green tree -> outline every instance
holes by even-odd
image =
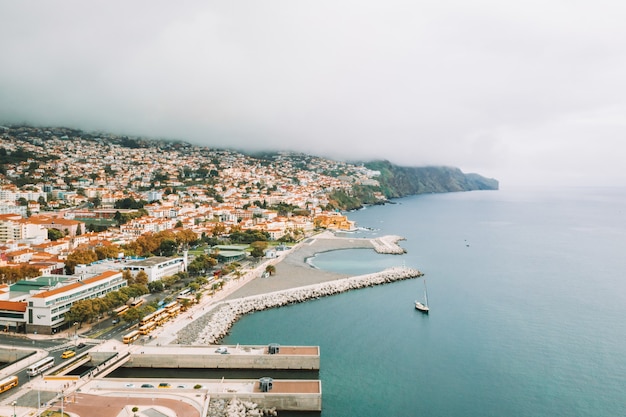
[[[150,292],[151,293],[162,292],[164,288],[163,283],[161,280],[157,280],[148,283],[147,286]]]
[[[80,300],[72,304],[70,311],[66,313],[65,317],[65,321],[69,323],[78,322],[80,327],[83,322],[90,321],[96,316],[96,312],[94,310],[92,300],[88,299]]]
[[[251,256],[252,256],[257,259],[262,257],[265,255],[265,251],[268,246],[268,243],[264,241],[256,241],[251,244],[252,249],[251,252]]]
[[[47,230],[48,234],[48,239],[52,241],[55,241],[64,237],[65,236],[63,232],[57,229],[51,228],[50,228]]]

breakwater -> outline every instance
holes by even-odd
[[[178,332],[175,343],[192,345],[197,344],[216,344],[226,335],[232,326],[241,316],[253,312],[302,302],[313,299],[341,293],[346,291],[378,285],[422,276],[424,274],[416,269],[405,267],[392,267],[376,273],[335,280],[297,288],[237,299],[216,304],[212,309]]]
[[[379,238],[370,240],[376,252],[382,254],[403,254],[407,251],[396,243],[406,239],[401,236],[393,235],[389,235]]]

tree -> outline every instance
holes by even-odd
[[[267,265],[265,269],[265,273],[266,272],[270,275],[274,275],[276,272],[276,267],[273,265]]]
[[[169,239],[166,239],[162,240],[159,246],[158,251],[161,256],[172,256],[176,253],[178,246],[175,240]]]
[[[98,259],[99,260],[108,259],[112,259],[117,258],[119,254],[122,250],[119,246],[115,245],[99,245],[94,250]]]
[[[49,229],[48,230],[48,239],[52,241],[55,241],[64,237],[65,236],[63,232],[57,229],[51,228]]]
[[[134,284],[135,280],[130,270],[127,269],[122,272],[122,277],[127,281],[127,285],[131,285]]]
[[[143,314],[140,308],[131,308],[126,311],[126,313],[122,316],[124,321],[128,323],[133,323],[139,321],[143,316]]]
[[[151,293],[162,292],[164,288],[163,283],[161,280],[157,280],[148,283],[147,286],[150,292]]]
[[[252,248],[251,255],[252,256],[257,259],[263,257],[265,254],[265,249],[267,248],[268,244],[267,242],[261,241],[256,241],[258,242],[253,242],[251,245]]]
[[[93,319],[96,313],[93,308],[92,300],[87,299],[83,300],[80,300],[72,304],[70,310],[65,315],[65,321],[69,323],[78,322],[80,326],[84,322]]]
[[[78,249],[68,255],[67,259],[65,261],[65,266],[68,274],[73,274],[75,266],[79,264],[89,264],[98,260],[96,253],[92,250]]]
[[[136,284],[143,285],[147,285],[148,283],[148,276],[146,272],[142,270],[138,272],[134,280]]]

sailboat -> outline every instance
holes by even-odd
[[[426,282],[424,278],[424,296],[425,302],[424,304],[419,301],[415,300],[415,308],[420,311],[426,314],[429,314],[428,299],[427,293]]]

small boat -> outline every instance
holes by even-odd
[[[430,313],[429,312],[428,301],[427,295],[426,282],[424,278],[424,295],[425,303],[421,303],[421,302],[416,300],[415,303],[415,309],[416,309],[426,314]]]

